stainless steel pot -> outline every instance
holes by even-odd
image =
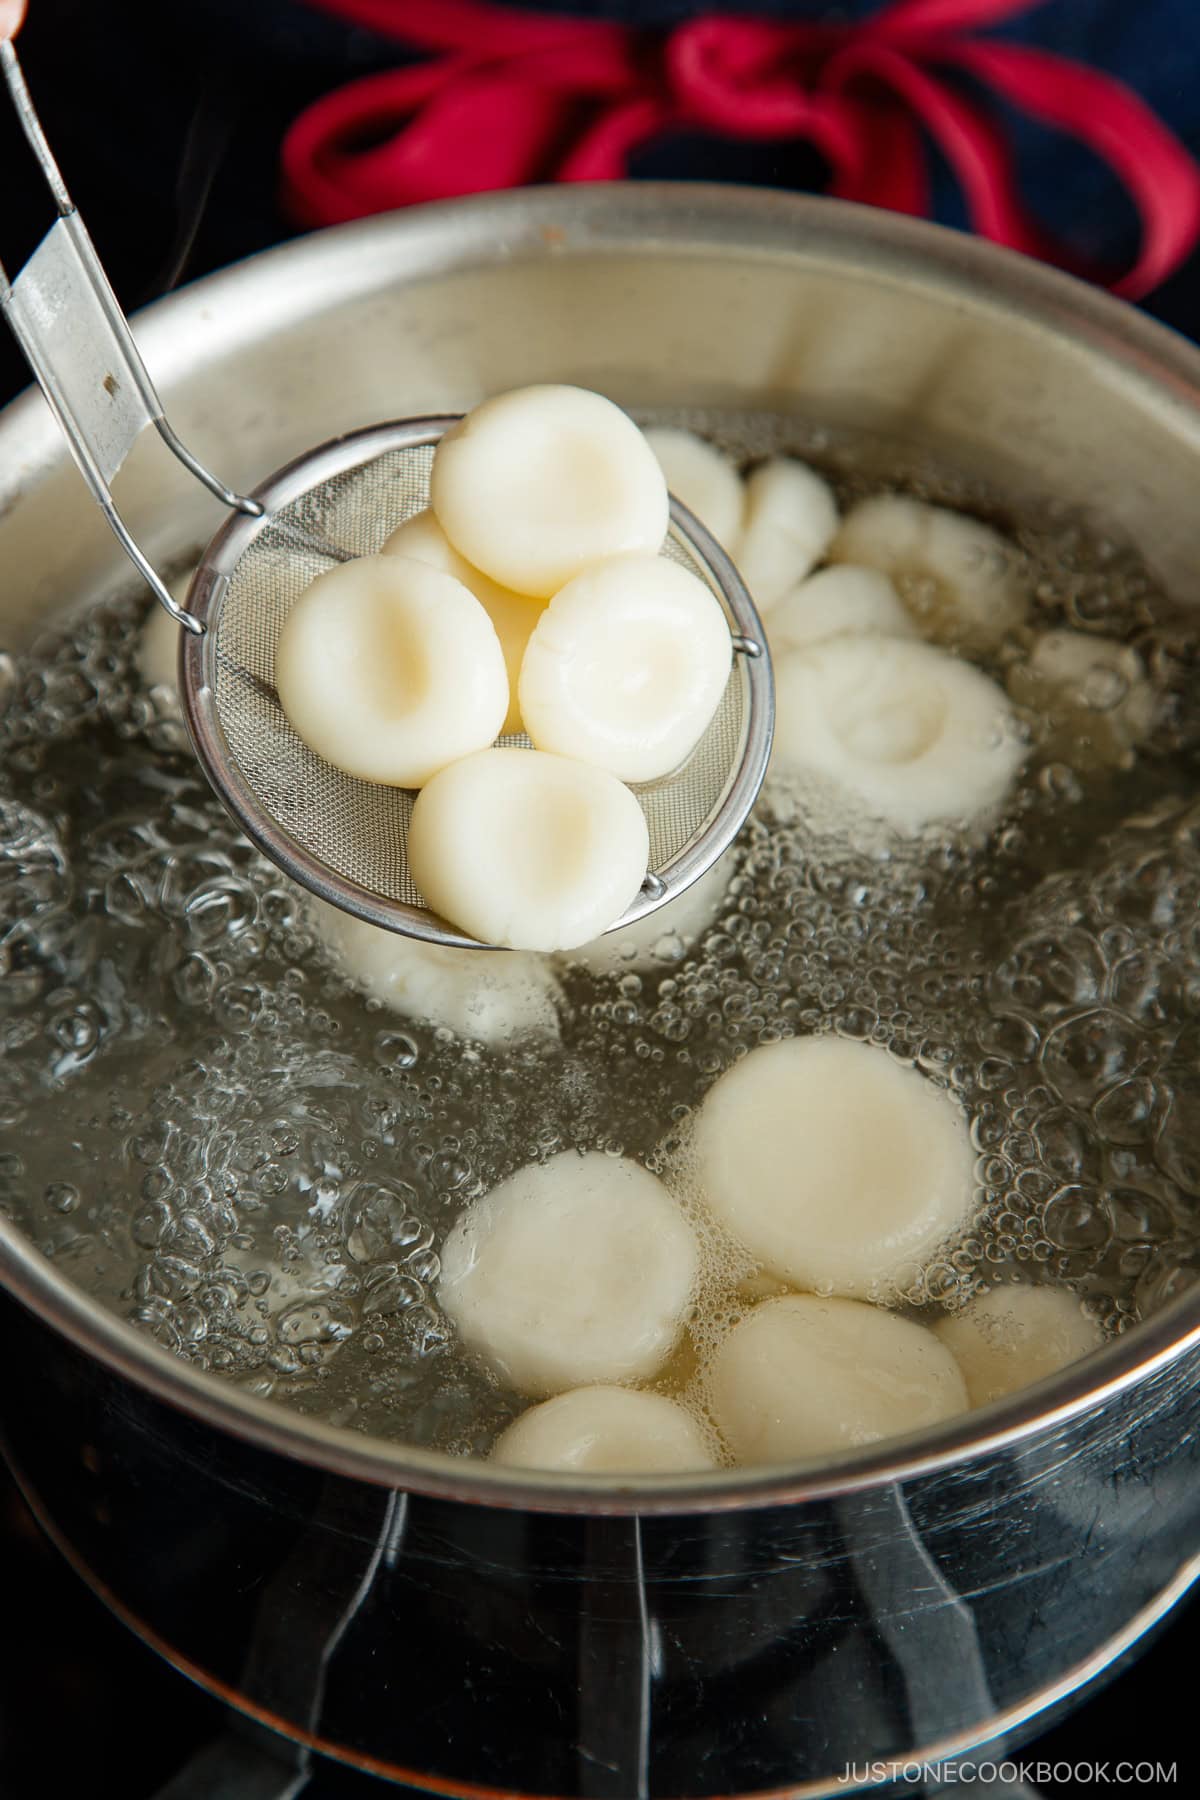
[[[945,1756],[1020,1733],[1126,1651],[1200,1572],[1200,1483],[1196,1482],[1200,1295],[1191,1294],[1054,1381],[926,1435],[817,1467],[617,1486],[594,1480],[536,1480],[326,1428],[196,1372],[87,1300],[0,1218],[0,1269],[14,1299],[0,1310],[1,1420],[11,1463],[43,1522],[90,1582],[162,1652],[243,1711],[301,1742],[438,1792],[637,1796],[833,1792],[878,1780],[880,1763]],[[489,389],[550,378],[596,385],[629,404],[772,408],[942,450],[1014,492],[1054,493],[1132,538],[1181,598],[1200,559],[1200,355],[1127,309],[1025,261],[937,229],[850,207],[728,188],[617,186],[495,196],[329,232],[264,256],[162,302],[138,321],[139,337],[175,424],[234,484],[249,485],[311,443],[382,415],[462,408]],[[39,399],[23,398],[0,420],[0,595],[4,638],[125,578]],[[168,460],[143,444],[121,477],[121,499],[136,533],[164,559],[203,541],[216,518]]]

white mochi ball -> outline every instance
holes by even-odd
[[[860,501],[847,512],[829,551],[830,561],[874,567],[892,578],[925,635],[973,651],[993,651],[1026,616],[1032,595],[1018,550],[992,528],[967,515],[901,495],[883,494]]]
[[[468,1208],[452,1230],[442,1253],[438,1300],[466,1346],[485,1360],[509,1386],[532,1396],[546,1396],[584,1385],[641,1380],[654,1376],[672,1350],[690,1310],[700,1260],[695,1235],[675,1201],[658,1179],[629,1159],[566,1151],[543,1163],[525,1167]]]
[[[837,530],[838,514],[833,490],[824,479],[795,458],[775,457],[760,465],[746,479],[743,530],[735,559],[758,612],[768,614],[786,592],[807,576],[824,555]]]
[[[1099,1324],[1084,1312],[1078,1295],[1058,1288],[1012,1283],[991,1289],[973,1299],[962,1309],[933,1327],[940,1341],[952,1352],[963,1374],[972,1406],[979,1407],[1039,1381],[1097,1349],[1103,1340]]]
[[[661,1394],[611,1386],[593,1386],[565,1392],[526,1411],[501,1436],[492,1450],[492,1460],[509,1467],[597,1474],[642,1475],[680,1473],[714,1468],[714,1454],[698,1422],[681,1406]]]
[[[633,794],[613,775],[578,761],[534,750],[506,748],[480,752],[439,771],[417,797],[408,830],[408,857],[413,878],[429,906],[464,932],[488,944],[524,950],[565,950],[590,941],[619,920],[635,898],[646,875],[649,841],[645,817]]]
[[[493,579],[518,592],[549,598],[593,561],[625,552],[657,553],[663,545],[669,518],[667,487],[658,461],[640,430],[622,410],[598,394],[574,387],[545,385],[513,390],[483,402],[442,438],[434,455],[430,492],[432,508],[451,543],[468,561]]]
[[[364,780],[402,787],[421,787],[440,769],[495,741],[510,706],[504,656],[494,628],[479,600],[456,578],[423,562],[392,555],[374,555],[339,565],[317,577],[297,600],[282,625],[275,652],[275,682],[281,706],[297,734],[326,761]]]
[[[954,1358],[931,1331],[880,1308],[852,1300],[797,1294],[761,1302],[731,1330],[715,1351],[704,1378],[714,1421],[740,1465],[753,1466],[846,1452],[875,1441],[928,1428],[967,1409],[966,1388]]]
[[[998,685],[971,665],[928,644],[894,638],[845,637],[816,644],[806,651],[787,651],[776,663],[776,727],[771,764],[773,778],[785,780],[814,775],[835,785],[856,808],[904,835],[916,835],[935,822],[963,826],[998,809],[1009,793],[1028,749],[1008,699]]]
[[[710,723],[724,693],[733,659],[730,629],[720,603],[706,584],[677,564],[655,556],[629,555],[607,559],[577,576],[554,596],[531,633],[521,669],[518,700],[525,727],[536,748],[605,768],[626,782],[646,782],[668,775],[686,760]]]
[[[1041,633],[1026,661],[1012,665],[1008,675],[1008,691],[1014,701],[1044,715],[1037,737],[1042,754],[1065,762],[1079,770],[1130,766],[1133,750],[1153,729],[1158,701],[1140,655],[1132,646],[1087,633],[1063,629]]]
[[[463,1038],[499,1046],[527,1037],[558,1038],[560,986],[549,959],[530,953],[488,954],[432,944],[383,929],[314,898],[309,910],[317,931],[345,975],[371,997],[413,1021],[444,1028]]]
[[[695,1123],[692,1145],[695,1176],[715,1218],[768,1272],[796,1286],[864,1298],[886,1290],[966,1224],[974,1204],[974,1158],[966,1118],[957,1103],[923,1076],[875,1046],[824,1035],[757,1047],[723,1074],[705,1097]]]
[[[917,630],[889,578],[877,570],[842,564],[821,569],[788,591],[771,612],[768,635],[772,653],[777,656],[836,637],[872,635],[914,637]]]
[[[669,492],[679,499],[731,554],[735,553],[740,535],[745,502],[742,479],[735,464],[717,447],[685,428],[646,428],[644,435],[662,468]]]

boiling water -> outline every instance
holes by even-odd
[[[886,1047],[954,1090],[969,1113],[978,1157],[979,1208],[970,1235],[891,1297],[919,1314],[1013,1271],[1074,1286],[1110,1334],[1123,1330],[1193,1279],[1200,1262],[1200,803],[1190,799],[1200,720],[1187,695],[1197,646],[1186,617],[1172,614],[1136,559],[1051,511],[1012,528],[1036,580],[1035,626],[1072,625],[1136,643],[1160,692],[1159,723],[1130,771],[1098,773],[1032,759],[1004,819],[986,841],[887,852],[815,834],[802,808],[765,804],[741,837],[724,911],[690,955],[667,935],[654,973],[567,974],[561,1039],[496,1052],[399,1019],[351,989],[326,958],[298,893],[237,834],[194,767],[181,726],[157,712],[132,666],[144,596],[103,604],[0,668],[0,747],[0,1204],[71,1279],[184,1358],[290,1406],[356,1429],[462,1451],[484,1450],[521,1404],[458,1350],[435,1302],[439,1244],[463,1205],[525,1162],[572,1146],[634,1156],[661,1171],[678,1167],[691,1113],[717,1074],[746,1049],[782,1036],[830,1030]],[[714,1257],[695,1330],[673,1362],[666,1384],[686,1388],[699,1341],[744,1304],[754,1271]],[[790,445],[823,461],[849,499],[866,490],[852,447],[792,430]],[[721,419],[719,435],[756,454],[784,441],[773,422]],[[987,513],[989,497],[927,471],[909,487]]]

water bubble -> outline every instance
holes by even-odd
[[[418,1200],[412,1187],[403,1183],[392,1185],[362,1183],[351,1197],[346,1245],[347,1252],[355,1262],[372,1262],[398,1248],[410,1247],[420,1239],[423,1227],[413,1213]]]
[[[206,1007],[211,1001],[217,985],[217,972],[208,958],[196,951],[183,958],[173,975],[173,983],[176,994],[185,1005],[196,1007]]]
[[[231,861],[227,851],[201,846],[190,846],[167,856],[163,861],[160,875],[158,900],[164,911],[185,918],[193,895],[210,881],[217,882],[231,873]],[[127,850],[123,857],[119,844],[116,850],[122,861],[134,860]]]
[[[304,1299],[281,1314],[276,1325],[276,1335],[281,1344],[291,1348],[309,1344],[325,1344],[343,1342],[353,1332],[353,1316],[348,1307],[334,1299]]]
[[[1158,1091],[1153,1080],[1148,1077],[1131,1077],[1103,1093],[1093,1106],[1092,1113],[1098,1134],[1102,1139],[1115,1144],[1134,1144],[1146,1141],[1153,1133],[1160,1106]]]
[[[1149,1056],[1143,1033],[1114,1011],[1099,1008],[1054,1026],[1044,1039],[1041,1057],[1041,1068],[1058,1093],[1070,1103],[1089,1103],[1097,1092],[1132,1077]]]
[[[108,916],[127,925],[142,924],[146,919],[152,898],[144,882],[135,871],[122,870],[108,877],[103,890],[103,908]]]
[[[1103,1195],[1096,1190],[1080,1186],[1060,1188],[1046,1207],[1043,1222],[1046,1233],[1052,1243],[1068,1250],[1097,1249],[1106,1244],[1111,1235],[1112,1227]]]
[[[226,1029],[240,1031],[252,1031],[261,1013],[263,1005],[263,995],[260,987],[252,982],[220,987],[215,995],[213,1009],[215,1018]]]
[[[451,1191],[464,1185],[471,1176],[471,1165],[464,1157],[448,1150],[437,1153],[431,1160],[429,1166],[429,1174],[432,1181],[445,1190]]]
[[[171,1209],[163,1201],[155,1201],[135,1214],[131,1226],[131,1234],[135,1243],[141,1248],[154,1250],[164,1241],[173,1224]]]
[[[362,1308],[364,1316],[378,1317],[402,1311],[420,1304],[424,1298],[424,1290],[419,1280],[414,1277],[391,1271],[385,1279],[366,1289]]]
[[[1200,1257],[1194,1252],[1189,1255],[1181,1255],[1176,1249],[1159,1253],[1148,1260],[1138,1278],[1134,1293],[1134,1299],[1138,1312],[1145,1317],[1151,1315],[1196,1285],[1200,1278]]]
[[[49,1028],[52,1037],[61,1047],[71,1052],[79,1059],[87,1058],[99,1043],[102,1026],[101,1016],[96,1006],[88,1001],[80,1001],[56,1013],[51,1019]]]
[[[440,1258],[432,1249],[424,1248],[414,1252],[405,1259],[405,1266],[408,1273],[420,1284],[432,1284],[437,1280],[441,1269]]]
[[[197,941],[209,945],[244,931],[256,919],[258,906],[257,898],[250,884],[229,875],[209,882],[189,894],[184,904],[184,911],[190,934]]]
[[[1083,931],[1069,929],[1053,935],[1040,935],[1026,940],[996,969],[991,988],[999,1007],[1012,1000],[1031,1011],[1080,1006],[1098,1000],[1103,994],[1107,970],[1102,951],[1093,938]]]
[[[413,1039],[405,1033],[386,1031],[379,1034],[375,1042],[375,1058],[383,1066],[397,1070],[406,1070],[414,1066],[418,1058],[418,1048]]]
[[[1115,1237],[1124,1242],[1163,1242],[1172,1236],[1174,1223],[1169,1207],[1158,1197],[1136,1188],[1117,1187],[1108,1193],[1108,1211],[1113,1223]]]
[[[153,1202],[158,1200],[170,1192],[175,1182],[170,1168],[164,1164],[149,1171],[142,1179],[140,1186],[140,1193],[145,1200]]]
[[[1102,1159],[1098,1143],[1079,1117],[1064,1109],[1050,1110],[1036,1125],[1035,1134],[1039,1152],[1047,1168],[1061,1177],[1086,1181],[1098,1180],[1102,1172]]]

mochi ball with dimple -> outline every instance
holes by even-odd
[[[435,453],[430,484],[431,505],[451,544],[477,569],[516,592],[549,598],[592,562],[626,552],[657,553],[664,541],[669,519],[667,488],[660,466],[641,431],[621,409],[599,394],[567,385],[541,385],[514,390],[482,402],[441,438]]]
[[[508,712],[509,690],[503,654],[493,625],[477,599],[454,577],[421,561],[377,554],[341,564],[318,576],[297,600],[281,626],[275,653],[275,682],[281,706],[296,733],[325,760],[363,780],[403,787],[421,787],[440,769],[494,742]]]
[[[892,637],[838,637],[783,654],[776,663],[776,724],[771,770],[776,780],[815,776],[835,786],[858,809],[904,835],[916,835],[933,823],[964,826],[993,812],[1005,801],[1028,748],[1006,695],[987,675],[953,655],[924,643]]]
[[[711,590],[689,571],[663,558],[632,554],[609,559],[580,574],[553,597],[530,635],[521,670],[518,700],[525,727],[536,747],[604,768],[628,783],[648,781],[669,774],[687,758],[709,725],[726,689],[732,661],[732,640],[725,614]]]

